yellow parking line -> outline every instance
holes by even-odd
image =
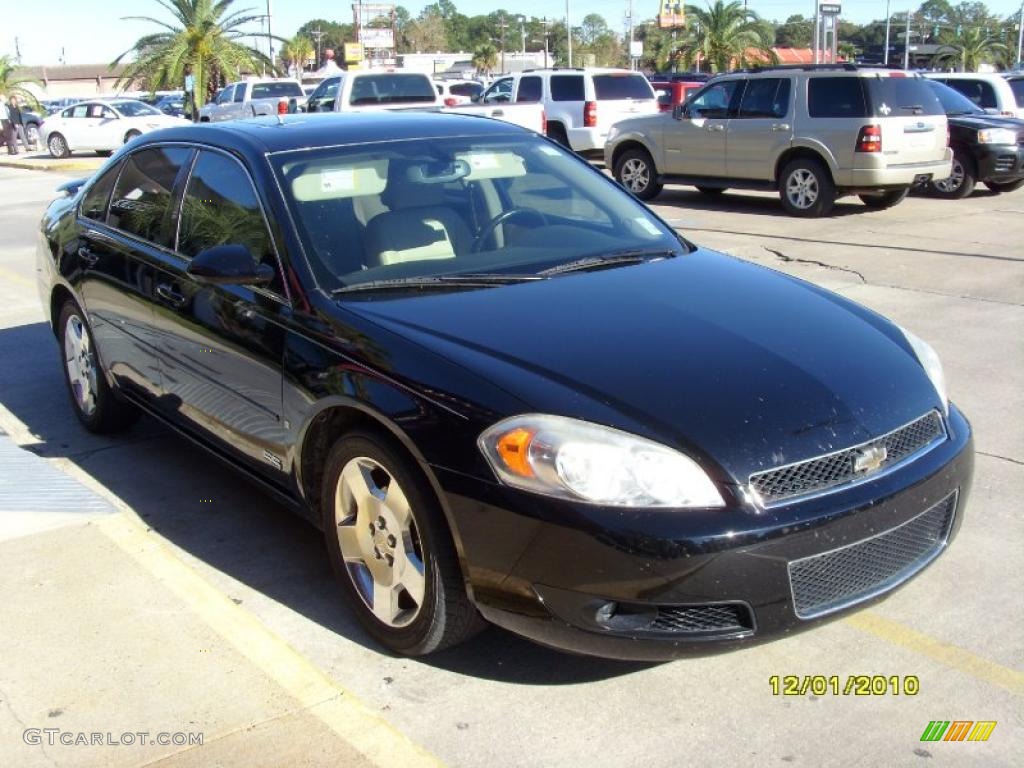
[[[935,660],[949,667],[982,681],[1001,687],[1018,696],[1024,695],[1024,673],[998,664],[956,646],[950,645],[872,612],[864,611],[843,619],[845,623],[888,642],[911,650]]]
[[[365,705],[260,622],[253,614],[237,605],[173,553],[130,514],[117,514],[95,520],[94,525],[119,547],[173,592],[212,629],[304,706],[334,732],[376,765],[416,768],[437,768],[443,763],[374,713]]]

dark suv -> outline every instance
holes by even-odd
[[[934,180],[927,185],[929,192],[944,198],[957,199],[969,196],[979,180],[995,193],[1015,191],[1024,185],[1024,120],[989,114],[960,93],[939,82],[928,80],[927,83],[941,103],[946,113],[950,132],[950,144],[954,153],[951,176],[945,179]]]

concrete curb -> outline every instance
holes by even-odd
[[[22,159],[16,157],[0,156],[0,168],[12,168],[41,171],[93,171],[97,169],[105,162],[105,158],[68,160],[48,159],[36,159],[29,157]]]

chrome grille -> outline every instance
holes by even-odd
[[[955,513],[957,493],[953,494],[901,525],[870,538],[832,551],[790,562],[788,567],[795,612],[801,618],[810,618],[824,614],[884,592],[909,578],[935,557],[945,545]]]
[[[857,446],[792,464],[752,474],[750,478],[750,487],[765,505],[783,500],[818,492],[871,476],[908,458],[946,436],[939,412],[933,411],[920,418],[879,438]],[[873,472],[857,471],[856,461],[868,449],[885,449],[885,458]]]
[[[743,631],[752,629],[752,621],[748,609],[743,606],[735,604],[719,604],[713,605],[674,607],[660,606],[655,619],[650,626],[649,630],[667,632],[685,632],[689,633]]]

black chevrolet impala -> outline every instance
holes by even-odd
[[[71,184],[45,214],[38,242],[39,284],[60,350],[72,408],[88,430],[113,432],[146,411],[228,462],[322,529],[343,592],[370,635],[395,652],[420,655],[457,643],[489,621],[551,646],[608,657],[655,659],[742,646],[808,627],[874,600],[911,578],[942,552],[959,529],[972,475],[973,451],[969,424],[947,398],[940,362],[928,344],[869,310],[797,279],[696,247],[600,173],[545,138],[500,122],[442,113],[294,117],[161,130],[129,143],[85,184]]]

